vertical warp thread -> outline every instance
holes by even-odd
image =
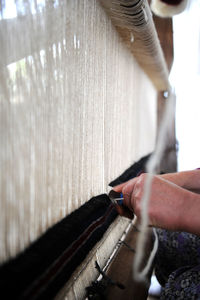
[[[155,91],[151,83],[138,65],[111,23],[110,19],[105,13],[98,0],[73,0],[40,3],[40,5],[35,2],[34,12],[30,1],[16,1],[19,15],[9,19],[0,19],[0,38],[1,52],[0,63],[0,163],[1,167],[0,184],[1,211],[0,242],[0,262],[4,261],[20,252],[50,227],[93,196],[107,191],[107,184],[121,173],[134,161],[153,150],[155,139],[156,108]],[[145,123],[137,112],[140,106],[153,107],[152,124]],[[143,128],[144,138],[149,142],[142,148],[142,140],[138,138],[138,128]],[[131,128],[131,134],[127,128]]]

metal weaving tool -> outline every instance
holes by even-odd
[[[120,205],[120,206],[123,205],[123,198],[124,200],[123,195],[124,194],[116,192],[113,190],[111,190],[108,195],[108,196],[112,202],[113,204]]]

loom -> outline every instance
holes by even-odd
[[[2,292],[16,299],[85,299],[87,289],[99,277],[99,270],[106,270],[111,265],[104,277],[107,286],[107,299],[119,299],[130,292],[119,287],[126,286],[130,278],[127,272],[122,272],[125,283],[119,278],[115,278],[116,269],[121,268],[116,260],[111,264],[113,254],[129,251],[127,255],[127,263],[132,262],[133,254],[131,250],[138,232],[129,220],[118,216],[116,211],[108,197],[109,187],[127,181],[145,170],[145,165],[155,148],[157,133],[164,104],[163,91],[169,90],[168,72],[171,62],[172,54],[168,52],[164,55],[161,46],[163,42],[161,31],[157,33],[155,24],[159,25],[160,20],[153,17],[147,0],[118,1],[104,0],[32,1],[14,1],[10,11],[8,2],[0,1],[0,137],[1,141],[0,154],[1,173],[0,178],[1,217],[0,222],[0,284]],[[162,20],[165,27],[171,30],[171,20]],[[174,137],[169,136],[168,146],[174,149]],[[108,285],[107,274],[116,284]],[[173,121],[170,129],[174,132]],[[160,171],[164,171],[161,162]],[[169,39],[171,46],[172,42],[170,34]]]

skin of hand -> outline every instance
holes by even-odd
[[[196,170],[181,171],[183,172],[167,173],[162,175],[158,175],[162,178],[174,183],[179,186],[183,188],[188,190],[193,191],[196,193],[200,193],[200,170],[198,169],[194,169]]]
[[[200,211],[200,196],[181,187],[163,178],[163,177],[159,175],[157,176],[153,176],[148,208],[149,224],[151,226],[163,228],[171,230],[186,231],[198,234],[200,234],[200,224],[198,211]],[[141,202],[144,191],[145,180],[148,175],[144,173],[139,176],[123,184],[119,185],[113,189],[117,192],[122,192],[124,197],[124,201],[123,203],[129,210],[134,212],[139,219],[141,218]],[[122,215],[126,216],[122,207],[118,212]]]

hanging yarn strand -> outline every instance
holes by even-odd
[[[105,0],[100,0],[107,13],[110,17],[117,30],[134,56],[139,64],[150,78],[157,90],[163,91],[166,90],[170,91],[170,84],[168,80],[168,72],[163,54],[157,34],[152,17],[151,11],[149,7],[148,1],[144,0],[133,1],[115,0],[117,1]],[[138,241],[134,266],[134,275],[135,279],[144,281],[146,280],[146,276],[150,268],[158,246],[158,242],[155,230],[154,231],[155,239],[154,246],[146,266],[142,271],[139,271],[143,256],[143,252],[146,240],[148,224],[148,204],[152,179],[161,160],[165,147],[165,135],[168,129],[168,124],[170,124],[173,117],[174,101],[175,100],[172,91],[167,102],[165,113],[158,137],[155,151],[148,162],[146,168],[147,173],[149,174],[145,183],[145,189],[142,201],[142,215],[141,232]]]
[[[67,227],[65,222],[70,215],[83,207],[88,200],[108,192],[107,183],[113,181],[135,161],[153,151],[156,138],[157,93],[155,89],[160,90],[169,89],[168,73],[147,0],[93,0],[43,1],[26,0],[0,1],[0,145],[0,162],[1,168],[0,183],[0,265],[3,267],[21,261],[23,268],[15,264],[13,281],[16,288],[22,290],[24,284],[28,300],[31,292],[35,299],[45,293],[52,297],[59,291],[58,297],[66,293],[66,287],[72,296],[68,299],[83,299],[85,287],[96,275],[93,265],[94,258],[102,268],[129,223],[123,218],[109,227],[100,221],[112,219],[114,209],[108,210],[101,218],[91,212],[91,225],[74,241],[62,237],[59,223],[75,237],[74,232],[83,228],[83,216],[80,225],[71,222]],[[15,298],[17,293],[11,284],[10,267],[6,277],[2,274],[4,281],[8,277],[6,292],[13,293]],[[24,280],[16,276],[15,270],[24,271]],[[82,238],[87,234],[88,248],[83,251],[82,245],[86,248],[86,241]],[[34,246],[37,256],[30,251],[29,246]],[[69,281],[64,288],[66,277],[66,268]],[[103,8],[101,1],[106,9],[110,7],[108,15]],[[21,260],[21,255],[29,253],[26,258]],[[34,264],[27,268],[29,260]],[[150,259],[146,267],[148,269],[152,259]],[[76,263],[71,267],[73,257]],[[45,248],[38,246],[41,241]],[[72,272],[76,272],[77,277],[72,276]],[[144,247],[141,241],[137,246]],[[104,230],[97,235],[102,226]],[[31,287],[26,286],[29,279]],[[94,235],[98,241],[96,246]],[[63,235],[68,236],[63,229]],[[74,250],[75,242],[78,247]]]
[[[165,141],[166,141],[165,137],[173,118],[174,103],[175,97],[174,92],[171,90],[169,97],[166,101],[167,101],[165,107],[163,118],[161,123],[156,146],[155,151],[152,155],[147,163],[146,168],[147,174],[148,172],[147,178],[145,182],[144,193],[142,200],[141,223],[140,228],[140,232],[136,249],[136,254],[133,267],[134,273],[134,278],[139,281],[147,281],[146,277],[149,271],[156,253],[158,246],[158,240],[154,229],[155,240],[153,248],[146,266],[141,272],[140,268],[143,257],[144,249],[146,241],[148,224],[149,224],[148,211],[148,207],[151,190],[151,185],[153,177],[156,174],[157,168],[162,158],[166,145]]]

